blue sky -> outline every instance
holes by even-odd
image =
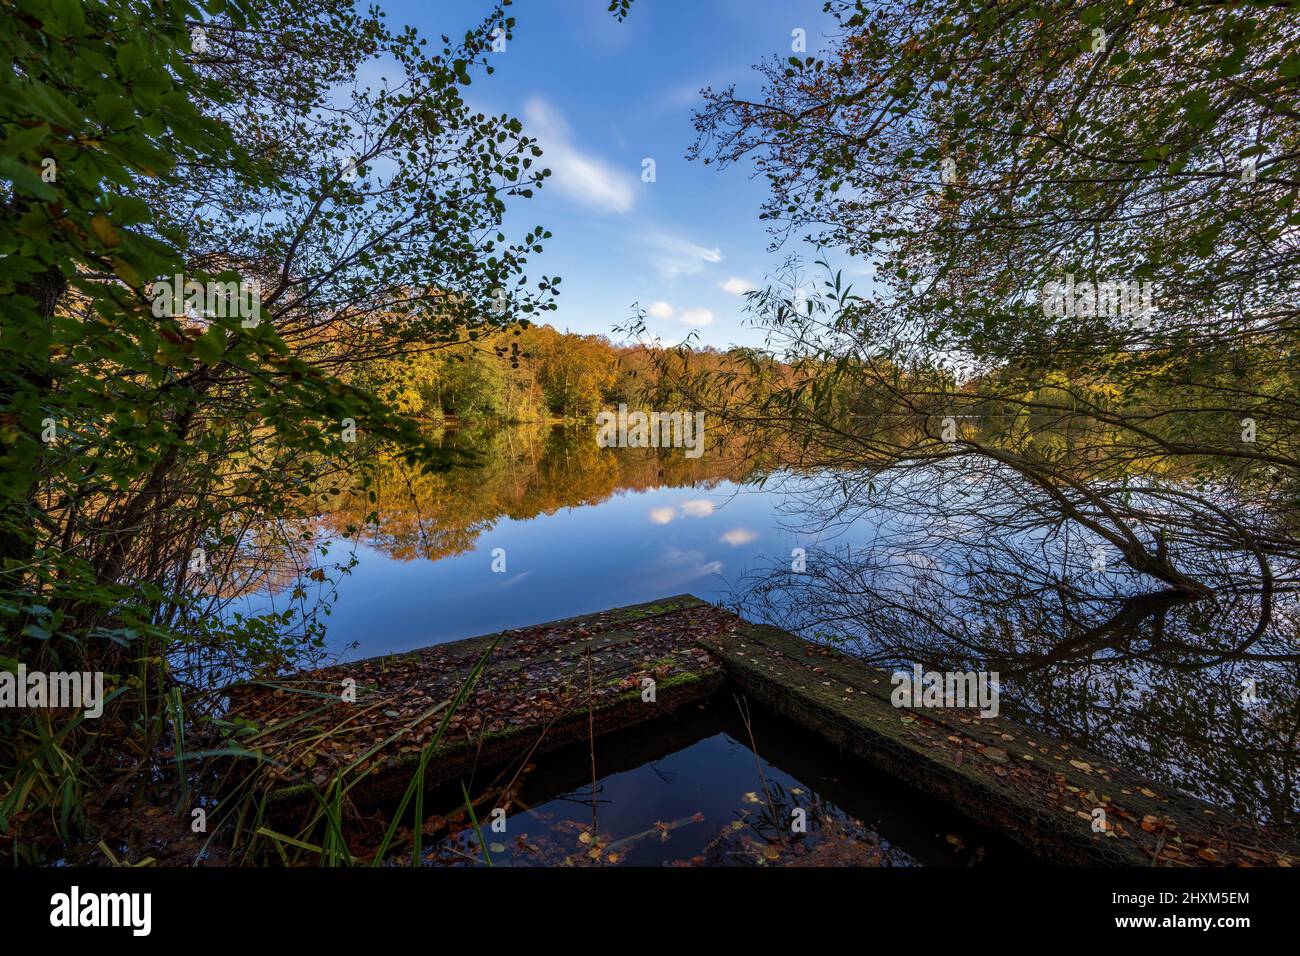
[[[478,72],[465,94],[474,109],[520,116],[528,133],[539,138],[552,176],[532,200],[519,200],[506,221],[523,227],[541,223],[555,234],[530,269],[530,280],[544,273],[563,277],[558,310],[547,319],[555,327],[577,332],[611,334],[612,326],[625,323],[634,301],[651,310],[648,329],[667,343],[681,340],[695,328],[703,345],[762,344],[762,333],[744,324],[742,289],[761,284],[786,255],[767,251],[771,237],[757,217],[767,184],[741,165],[723,170],[684,158],[695,137],[691,118],[702,86],[736,83],[739,91],[756,91],[757,78],[751,66],[768,55],[790,56],[792,30],[805,29],[809,55],[821,50],[828,21],[816,0],[636,0],[628,19],[620,23],[607,12],[607,0],[520,0],[509,8],[517,24],[504,52],[493,54],[496,70],[490,77]],[[489,5],[469,0],[388,0],[382,4],[391,26],[412,25],[434,46],[440,33],[458,37],[486,13]],[[655,182],[642,182],[643,159],[655,160]]]

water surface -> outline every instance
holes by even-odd
[[[379,655],[685,593],[720,602],[747,572],[769,561],[791,562],[794,548],[811,546],[824,537],[786,527],[779,512],[784,492],[742,482],[757,470],[712,450],[699,460],[687,459],[681,450],[599,449],[589,430],[547,426],[447,436],[447,442],[476,450],[481,462],[438,475],[411,475],[396,467],[381,469],[377,527],[368,528],[357,541],[337,541],[328,557],[338,565],[356,559],[349,573],[338,576],[327,630],[329,649],[345,660]],[[364,505],[326,516],[326,532],[363,524]]]
[[[780,866],[796,865],[943,866],[1033,865],[1033,858],[1005,838],[976,826],[935,799],[902,784],[762,707],[747,705],[748,725],[733,697],[724,692],[708,702],[645,725],[599,738],[595,745],[597,780],[593,790],[589,745],[580,742],[544,758],[528,778],[501,832],[493,832],[485,815],[482,844],[462,812],[452,834],[429,851],[427,862],[435,866],[482,862],[483,842],[494,865],[549,866]],[[452,791],[433,798],[442,800],[448,813],[456,813],[460,793]]]
[[[679,450],[600,449],[591,430],[545,426],[447,434],[446,443],[475,451],[477,464],[429,476],[389,463],[378,468],[377,503],[346,499],[321,519],[318,536],[333,541],[319,595],[331,599],[325,640],[331,653],[345,659],[373,656],[688,592],[815,639],[831,640],[883,668],[998,671],[1003,712],[1057,737],[1108,755],[1130,769],[1258,820],[1295,828],[1300,820],[1300,691],[1296,601],[1276,594],[1271,625],[1259,629],[1259,604],[1251,595],[1196,601],[1177,600],[1118,562],[1098,571],[1088,536],[1056,522],[1006,476],[961,463],[890,473],[804,472],[715,444],[697,461]],[[291,604],[287,584],[246,599],[252,609]],[[1247,558],[1210,552],[1205,568],[1229,574]],[[348,526],[363,529],[357,539],[340,538]],[[1184,547],[1186,567],[1202,557]]]

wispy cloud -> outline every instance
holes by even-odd
[[[511,587],[520,583],[533,572],[528,570],[510,576],[510,577],[500,582],[495,590],[498,590]]]
[[[559,110],[542,97],[533,97],[526,103],[523,111],[529,133],[537,137],[544,151],[542,162],[553,171],[548,184],[581,203],[604,211],[622,213],[630,211],[634,202],[634,178],[628,173],[616,169],[595,156],[583,153],[572,143],[568,126]]]
[[[689,580],[705,576],[720,574],[723,569],[723,563],[718,560],[706,561],[704,553],[693,549],[684,550],[675,548],[667,548],[661,554],[659,561],[661,565],[674,567],[680,579]]]
[[[658,525],[662,525],[670,523],[676,516],[676,510],[672,507],[659,507],[651,509],[649,513],[649,518],[652,523]]]
[[[731,295],[739,297],[743,296],[748,292],[756,288],[754,284],[743,279],[734,276],[719,284],[719,288]]]
[[[652,264],[663,277],[668,278],[700,272],[706,265],[721,262],[723,258],[720,248],[710,248],[670,234],[660,232],[651,234],[645,239],[649,246]]]
[[[732,547],[736,547],[751,543],[760,537],[757,532],[747,528],[732,528],[726,532],[721,536],[721,540]]]
[[[698,518],[703,518],[712,515],[715,509],[713,502],[705,499],[692,499],[683,502],[676,507],[670,505],[652,508],[649,512],[649,519],[653,524],[662,525],[668,524],[680,516],[688,516]]]
[[[678,323],[690,327],[699,327],[711,325],[715,317],[710,309],[704,308],[683,309],[679,314],[677,308],[664,300],[656,300],[647,309],[647,314],[653,318],[663,320],[672,320],[676,315]]]

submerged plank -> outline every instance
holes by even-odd
[[[432,787],[480,770],[522,762],[561,746],[653,719],[729,686],[961,811],[977,823],[1002,831],[1045,861],[1069,864],[1156,865],[1291,865],[1300,861],[1300,845],[1194,798],[1128,772],[1104,756],[1049,737],[1004,716],[980,717],[977,710],[893,706],[891,673],[771,626],[754,625],[688,594],[661,600],[330,667],[271,682],[253,682],[231,688],[231,718],[250,727],[241,742],[278,764],[276,801],[298,801],[339,775],[352,782],[346,799],[361,806],[401,794],[453,699],[487,654],[483,671],[433,752],[425,782]],[[653,702],[642,692],[645,679],[654,680]],[[355,684],[355,700],[346,700],[347,681]]]
[[[322,790],[337,773],[356,781],[347,797],[359,806],[386,799],[405,790],[424,748],[434,737],[444,717],[446,705],[467,682],[486,653],[486,666],[460,708],[451,716],[442,741],[433,752],[426,781],[432,787],[477,768],[489,768],[657,717],[716,691],[724,681],[721,664],[696,639],[744,623],[688,594],[657,601],[325,668],[274,681],[246,683],[230,689],[232,720],[250,723],[256,732],[242,742],[277,763],[275,801],[306,797],[312,787]],[[652,701],[642,684],[646,678],[655,681]]]
[[[1300,862],[1300,845],[1181,792],[1127,772],[1106,757],[1051,738],[1004,716],[982,717],[973,709],[893,706],[891,673],[773,627],[747,624],[700,640],[718,655],[731,679],[759,701],[907,782],[955,806],[977,822],[1000,830],[1049,863],[1104,865],[1293,865]],[[1104,829],[1094,829],[1094,819],[1104,821]]]

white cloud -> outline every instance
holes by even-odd
[[[701,79],[693,82],[682,83],[671,89],[658,99],[654,106],[655,112],[679,112],[689,107],[700,105],[703,99],[701,95],[702,89],[711,85],[716,85],[714,80]]]
[[[748,528],[735,528],[727,531],[721,537],[722,541],[733,547],[740,546],[751,543],[759,537],[758,533]]]
[[[710,310],[702,308],[683,310],[679,320],[681,324],[689,326],[706,326],[711,324],[714,318],[713,314]]]
[[[696,499],[683,502],[679,507],[669,506],[656,507],[650,510],[649,517],[651,522],[658,525],[664,525],[673,521],[679,514],[699,518],[707,517],[714,513],[715,507],[712,501]]]
[[[674,308],[666,301],[659,300],[652,303],[649,307],[647,311],[650,316],[660,319],[670,319],[674,316],[675,312]]]
[[[670,278],[685,274],[695,274],[701,271],[706,264],[715,264],[722,261],[723,257],[720,248],[709,248],[679,237],[664,233],[654,233],[647,237],[646,241],[652,249],[651,262],[663,277]]]
[[[753,290],[755,286],[746,280],[736,277],[729,277],[726,281],[719,284],[719,288],[731,295],[739,297],[743,296],[748,292]]]
[[[544,152],[541,162],[553,172],[547,183],[575,200],[606,211],[624,213],[632,208],[635,195],[632,176],[610,166],[598,158],[581,153],[571,142],[568,128],[561,113],[543,98],[533,96],[524,106],[526,132],[537,137]]]
[[[666,548],[661,553],[657,561],[658,566],[669,572],[666,576],[660,577],[661,587],[693,580],[702,577],[721,574],[724,568],[723,562],[719,560],[706,561],[704,553],[698,550],[683,550],[675,548]]]

